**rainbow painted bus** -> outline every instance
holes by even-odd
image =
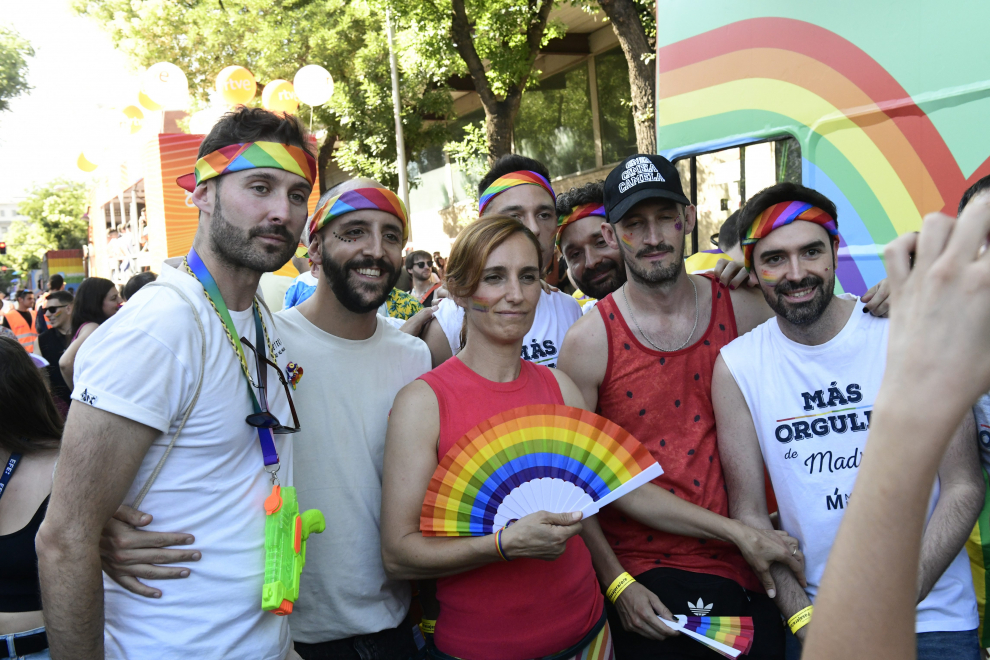
[[[906,1],[898,4],[842,0],[826,3],[721,0],[693,3],[658,0],[656,120],[659,152],[678,163],[689,182],[692,195],[704,195],[705,187],[696,174],[698,159],[715,158],[704,170],[713,179],[739,181],[739,190],[714,194],[722,200],[699,200],[699,216],[713,216],[708,225],[713,228],[759,187],[790,177],[829,196],[838,206],[841,238],[837,285],[844,291],[860,294],[885,276],[882,247],[900,233],[918,230],[924,214],[938,210],[954,215],[960,196],[969,185],[990,172],[990,134],[986,122],[990,108],[990,43],[981,29],[990,17],[990,3]],[[747,164],[746,152],[758,155],[769,164],[761,174]],[[735,167],[740,162],[736,179],[718,172]],[[723,155],[734,149],[734,161]]]

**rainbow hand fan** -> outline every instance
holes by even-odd
[[[706,617],[675,615],[676,621],[670,621],[658,616],[664,624],[689,636],[728,658],[736,658],[742,654],[747,654],[752,646],[754,634],[752,617]]]
[[[600,508],[664,473],[661,467],[635,438],[616,424],[591,412],[562,405],[533,405],[518,408],[495,415],[466,433],[444,456],[431,479],[421,511],[421,531],[426,536],[480,536],[493,533],[510,521],[538,511],[557,513],[580,511],[587,517],[598,512]]]

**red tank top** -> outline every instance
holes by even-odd
[[[684,349],[667,353],[649,349],[638,341],[620,313],[611,294],[596,306],[606,326],[608,342],[608,365],[598,396],[599,412],[631,433],[649,450],[663,468],[664,474],[653,482],[681,498],[723,516],[728,516],[727,493],[719,457],[711,392],[712,372],[721,347],[738,337],[729,289],[713,280],[711,321],[700,341]],[[759,591],[762,587],[737,548],[728,542],[691,538],[657,531],[635,522],[606,507],[599,515],[600,524],[620,562],[634,576],[659,566],[716,575],[733,580],[748,589]]]
[[[440,606],[434,640],[438,649],[449,655],[470,660],[526,660],[550,655],[568,648],[582,639],[600,619],[603,608],[603,598],[592,566],[590,554],[580,536],[569,539],[565,553],[552,562],[526,558],[490,564],[467,572],[437,580],[437,596]],[[484,379],[455,357],[420,377],[433,389],[439,403],[440,429],[438,460],[467,432],[480,423],[498,413],[530,404],[564,404],[561,391],[549,368],[521,360],[520,376],[512,382],[498,383]]]

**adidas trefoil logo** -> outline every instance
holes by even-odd
[[[714,604],[705,604],[702,598],[699,598],[698,603],[692,603],[688,600],[688,606],[691,613],[697,616],[706,616],[711,610]]]

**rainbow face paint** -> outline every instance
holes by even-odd
[[[627,247],[632,248],[632,237],[624,234],[620,236],[620,239]]]
[[[675,229],[680,230],[682,229],[682,224],[681,222],[677,222],[675,225]]]
[[[476,297],[471,297],[471,306],[472,310],[477,311],[483,313],[487,313],[491,307],[491,303],[485,299]]]
[[[775,287],[779,282],[782,278],[780,276],[776,275],[770,271],[764,270],[760,270],[760,276],[761,282],[771,287]]]

